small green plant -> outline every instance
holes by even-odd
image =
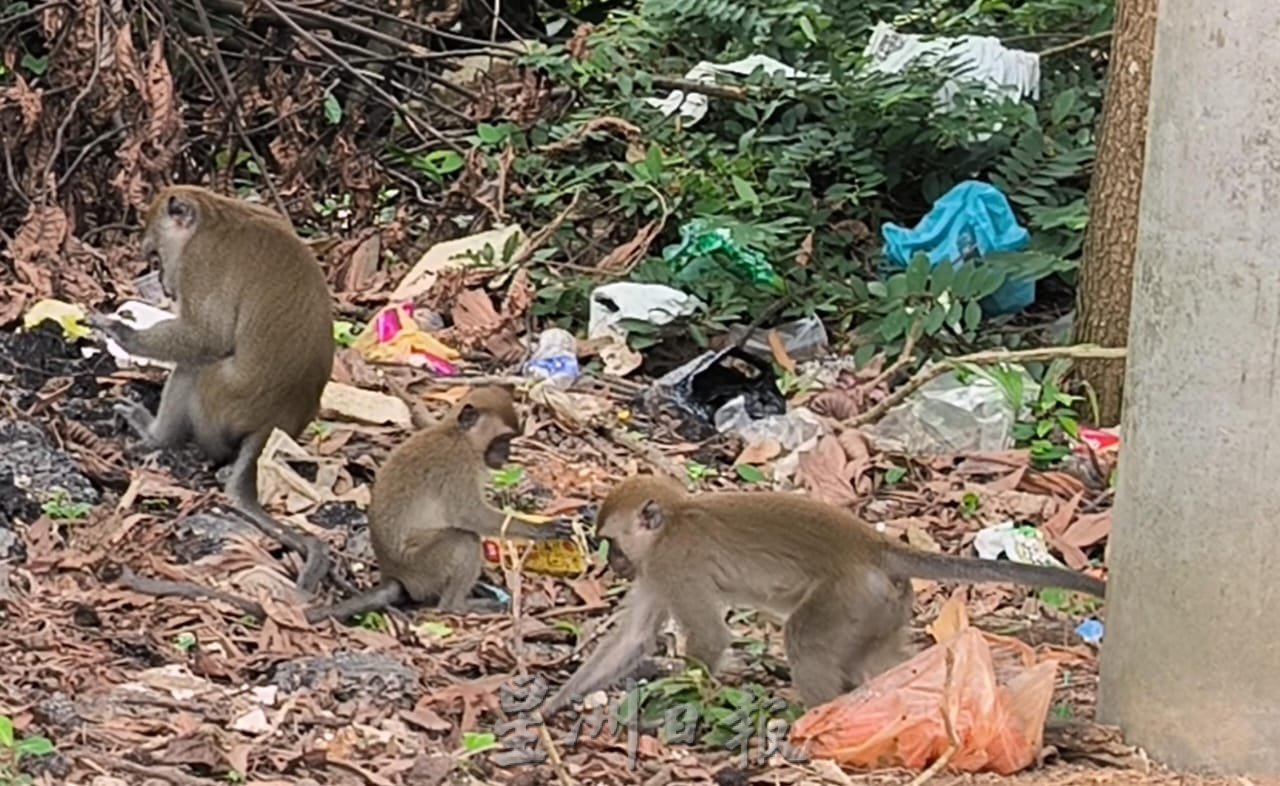
[[[334,428],[334,424],[329,422],[317,420],[310,423],[307,430],[310,435],[321,441],[329,437],[333,432]]]
[[[470,757],[497,747],[497,739],[495,734],[486,732],[466,732],[462,735],[463,757]]]
[[[30,776],[22,773],[23,760],[50,755],[55,752],[55,747],[49,739],[41,736],[32,736],[18,739],[11,717],[0,715],[0,786],[27,786],[34,781]]]
[[[1014,424],[1013,433],[1016,445],[1029,447],[1033,463],[1040,468],[1049,467],[1059,462],[1071,452],[1067,440],[1078,440],[1078,415],[1074,406],[1084,397],[1067,393],[1062,390],[1062,382],[1070,368],[1070,359],[1059,359],[1050,364],[1041,382],[1039,396],[1031,403],[1029,417]]]
[[[88,503],[71,501],[66,491],[59,489],[52,493],[41,506],[42,512],[54,520],[65,521],[77,521],[85,519],[93,506]]]
[[[173,646],[181,652],[188,653],[195,649],[198,643],[197,637],[192,632],[182,632],[175,636],[173,642]]]
[[[346,347],[350,346],[355,342],[357,335],[356,327],[353,322],[342,320],[338,320],[333,322],[333,335],[335,343],[339,346]]]
[[[1100,605],[1099,601],[1095,598],[1078,593],[1058,588],[1044,588],[1038,592],[1037,597],[1044,606],[1072,616],[1085,616],[1096,612]]]
[[[691,488],[706,479],[719,475],[714,469],[693,460],[686,462],[685,469],[688,483]]]
[[[962,517],[966,518],[970,518],[976,515],[981,506],[981,497],[975,492],[970,491],[965,493],[962,498],[959,512]]]
[[[227,782],[233,784],[243,784],[247,782],[247,776],[243,773],[237,770],[229,770],[222,778]]]
[[[356,615],[355,620],[358,627],[373,631],[387,631],[389,627],[385,616],[378,612],[368,612],[362,614]]]
[[[767,479],[762,470],[753,465],[747,464],[741,464],[736,467],[736,472],[739,478],[743,481],[750,484],[758,484],[767,482]]]
[[[886,470],[885,475],[885,484],[889,486],[893,486],[899,483],[906,476],[907,472],[906,468],[894,466]]]
[[[454,632],[453,628],[444,622],[436,621],[427,621],[417,625],[417,630],[424,634],[433,638],[442,640],[451,637]]]
[[[680,725],[696,724],[698,743],[711,746],[725,746],[746,726],[760,730],[769,720],[778,719],[793,721],[802,713],[800,709],[775,699],[766,687],[758,684],[746,683],[736,687],[724,686],[708,676],[704,668],[694,667],[681,674],[657,680],[642,687],[639,697],[641,706],[641,725],[661,728],[673,715],[680,717]],[[629,696],[618,709],[624,716],[629,709],[625,704],[634,697]]]
[[[501,492],[510,491],[520,484],[524,477],[524,468],[518,465],[510,465],[499,470],[493,470],[491,480],[494,490]]]

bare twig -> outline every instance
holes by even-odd
[[[62,149],[65,132],[76,115],[80,104],[94,88],[100,75],[102,62],[102,53],[101,6],[93,5],[93,23],[95,50],[93,67],[89,79],[71,102],[66,113],[56,131],[54,140],[40,178],[37,182],[40,196],[45,199],[51,196],[48,192],[52,169]]]
[[[93,765],[104,773],[115,774],[126,772],[136,775],[166,781],[177,786],[209,786],[210,780],[188,775],[175,767],[145,765],[105,754],[94,754],[92,758],[86,757],[85,761]]]
[[[1085,36],[1061,45],[1054,46],[1041,50],[1038,54],[1041,59],[1065,53],[1075,49],[1092,44],[1110,37],[1112,33],[1111,29],[1101,32]]]
[[[995,365],[1005,363],[1020,363],[1041,361],[1059,358],[1114,360],[1123,359],[1126,355],[1126,348],[1107,348],[1094,345],[1073,345],[1060,347],[1048,347],[1023,350],[989,350],[945,359],[940,362],[917,371],[907,382],[869,410],[845,422],[846,426],[857,427],[878,421],[887,412],[929,381],[955,368],[966,364],[979,365]]]
[[[406,110],[402,102],[393,97],[358,69],[342,58],[286,13],[275,0],[261,0],[262,4],[272,11],[282,22],[308,43],[346,71],[375,95],[384,101],[399,114],[411,131],[423,141],[428,141],[419,127],[420,123],[431,136],[460,155],[465,155],[466,151],[455,141],[446,137],[435,128]]]
[[[740,102],[745,102],[751,100],[751,95],[745,88],[673,77],[655,76],[651,78],[653,85],[658,88],[705,95]]]

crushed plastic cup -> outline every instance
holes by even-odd
[[[572,334],[560,328],[548,328],[539,337],[539,342],[525,368],[525,373],[535,379],[546,380],[557,387],[564,389],[569,388],[581,373],[576,355],[577,342]]]
[[[162,303],[168,299],[163,287],[160,271],[152,271],[134,279],[132,285],[143,300],[153,303]]]
[[[1095,619],[1091,618],[1083,621],[1075,628],[1075,632],[1082,640],[1088,644],[1096,646],[1101,642],[1104,634],[1104,624]]]

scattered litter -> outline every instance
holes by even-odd
[[[155,270],[134,279],[132,283],[135,290],[144,300],[157,305],[164,304],[168,299],[163,287],[160,271]]]
[[[869,434],[882,450],[919,455],[995,452],[1009,449],[1013,444],[1012,428],[1017,415],[1004,388],[989,376],[979,374],[962,383],[955,372],[948,372],[928,382],[868,429]],[[1022,394],[1024,403],[1035,400],[1040,387],[1018,366],[1023,379]]]
[[[386,306],[379,311],[351,345],[371,362],[403,364],[415,367],[424,367],[441,376],[454,376],[459,371],[452,363],[460,358],[458,352],[442,343],[420,328],[414,320],[415,309],[412,302]]]
[[[810,316],[805,318],[787,323],[768,329],[756,329],[741,345],[743,349],[763,358],[771,358],[775,355],[769,339],[770,333],[776,333],[785,352],[793,359],[799,361],[809,360],[818,356],[828,347],[829,338],[823,323],[817,316]],[[735,325],[729,328],[729,340],[736,344],[746,333],[747,327],[743,325]]]
[[[684,80],[706,84],[715,83],[715,74],[731,74],[747,76],[759,68],[771,75],[781,75],[790,79],[803,79],[809,75],[797,70],[773,58],[764,55],[754,54],[740,60],[721,64],[701,60],[685,74]],[[685,126],[692,126],[704,117],[708,109],[708,97],[703,94],[673,90],[664,98],[646,98],[646,103],[668,116],[677,111],[686,119]]]
[[[64,339],[71,342],[92,334],[92,330],[84,323],[86,314],[78,305],[55,299],[48,298],[37,301],[25,314],[23,323],[24,329],[29,330],[48,320],[55,322],[61,327]]]
[[[143,301],[129,300],[122,303],[111,316],[138,329],[145,329],[164,321],[175,318],[173,313]],[[120,368],[135,367],[148,367],[171,368],[173,364],[130,354],[111,338],[105,336],[104,341],[106,349]],[[92,347],[86,347],[82,351],[87,358],[99,351]]]
[[[974,546],[979,556],[984,559],[999,559],[1002,555],[1015,562],[1058,567],[1065,567],[1049,551],[1042,533],[1033,526],[1018,526],[1012,520],[981,529],[975,536]]]
[[[1090,447],[1096,454],[1103,455],[1119,451],[1120,443],[1120,438],[1115,429],[1101,429],[1081,426],[1078,430],[1080,441],[1074,448],[1074,452],[1080,455],[1088,456]]]
[[[735,433],[742,437],[748,445],[771,441],[776,442],[782,449],[789,452],[797,449],[826,432],[826,426],[818,416],[805,407],[797,407],[783,414],[754,419],[748,414],[744,396],[737,396],[714,413],[714,421],[718,432],[725,433]]]
[[[900,268],[908,265],[916,253],[927,253],[931,267],[946,259],[957,266],[974,262],[987,254],[1021,251],[1030,243],[1030,232],[1019,224],[1005,195],[993,185],[971,180],[956,185],[938,200],[914,228],[906,229],[894,223],[886,223],[881,229],[886,242],[885,253],[889,263]],[[1036,288],[1034,280],[1007,279],[1002,286],[982,301],[982,307],[988,314],[1007,314],[1019,312],[1034,302]]]
[[[564,389],[569,388],[577,378],[580,372],[577,357],[577,341],[572,334],[562,328],[549,328],[540,334],[538,344],[526,366],[526,374],[535,379],[546,380],[557,387]]]
[[[523,563],[523,569],[530,573],[557,576],[567,576],[580,574],[587,569],[586,557],[572,540],[564,539],[528,542],[511,539],[510,543],[517,543],[528,551]],[[483,551],[486,561],[495,566],[501,564],[502,558],[501,540],[491,538],[482,540]],[[506,513],[514,519],[536,524],[543,524],[553,521],[552,517],[507,510]]]
[[[265,711],[260,707],[255,707],[244,714],[234,719],[231,723],[231,728],[236,731],[257,735],[271,732],[273,728],[267,718]]]
[[[688,439],[701,440],[715,434],[716,412],[738,399],[746,417],[755,420],[785,413],[787,404],[776,384],[776,378],[769,364],[743,351],[731,346],[719,351],[711,351],[699,356],[659,378],[643,395],[646,406],[655,411],[669,411],[679,422],[678,431]],[[731,356],[756,372],[753,377],[738,368],[723,363]]]
[[[859,689],[809,711],[796,722],[791,741],[816,758],[829,758],[848,768],[903,767],[920,771],[944,756],[950,756],[945,765],[956,772],[993,772],[1007,776],[1035,764],[1042,748],[1045,721],[1052,701],[1058,662],[1051,659],[1038,663],[1033,649],[1016,639],[988,634],[970,626],[956,595],[947,604],[959,618],[952,633],[950,623],[931,628],[937,643],[907,661],[871,679]]]
[[[936,96],[938,106],[943,109],[951,107],[962,81],[982,83],[989,96],[1017,101],[1026,98],[1038,99],[1040,82],[1040,58],[1037,53],[1006,48],[997,38],[988,36],[932,37],[897,32],[889,23],[879,22],[874,29],[863,54],[871,60],[871,69],[883,73],[901,73],[917,60],[919,65],[935,69],[945,68],[951,71],[951,78],[941,87]]]
[[[716,226],[702,219],[693,219],[680,227],[680,242],[664,248],[663,258],[674,273],[677,281],[686,282],[702,280],[720,269],[726,269],[761,288],[780,294],[786,294],[786,283],[762,253],[737,243],[728,227]]]
[[[627,330],[623,323],[627,321],[638,321],[657,326],[665,325],[678,318],[692,314],[703,305],[697,298],[663,285],[619,282],[596,288],[591,294],[588,333],[589,341],[608,341],[599,351],[607,374],[615,376],[624,376],[639,367],[644,359],[626,345]]]
[[[326,415],[339,417],[348,420],[375,425],[391,424],[408,429],[412,424],[412,414],[407,404],[397,397],[356,387],[331,380],[326,385],[321,396],[321,412]]]
[[[389,298],[389,302],[413,301],[428,291],[443,271],[470,266],[475,261],[468,254],[483,254],[486,246],[492,249],[497,258],[501,258],[505,249],[519,245],[526,238],[522,229],[517,223],[506,227],[493,229],[468,236],[435,244],[425,252],[411,270],[402,279]]]
[[[1102,640],[1104,633],[1104,627],[1103,623],[1094,618],[1090,618],[1083,621],[1075,628],[1075,632],[1080,636],[1083,641],[1090,645],[1097,646]]]

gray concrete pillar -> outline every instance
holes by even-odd
[[[1122,428],[1123,445],[1110,558],[1111,572],[1101,668],[1099,720],[1120,725],[1131,742],[1143,746],[1153,758],[1178,768],[1263,775],[1280,773],[1280,0],[1223,3],[1162,0],[1159,10]]]

